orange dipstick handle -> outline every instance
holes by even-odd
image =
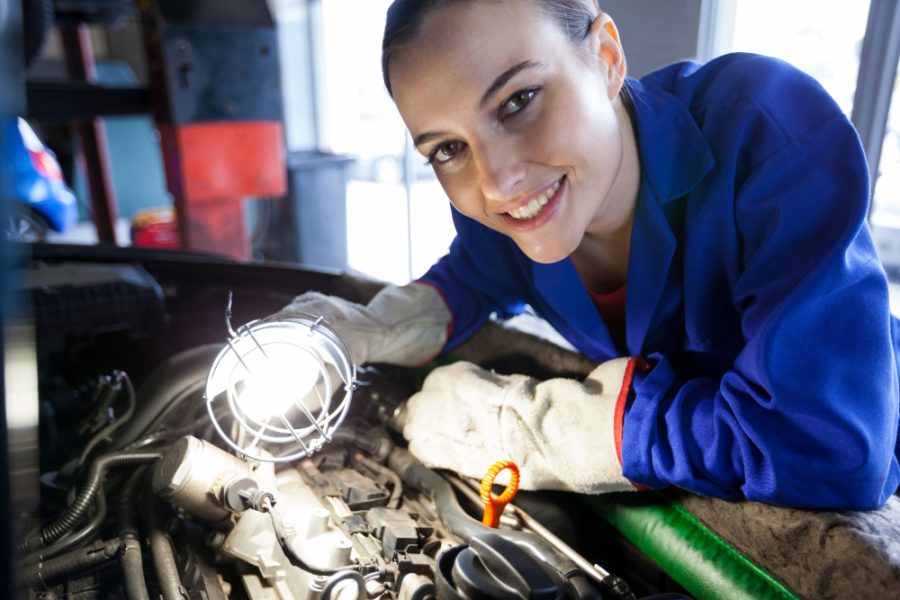
[[[480,496],[485,508],[482,522],[489,527],[498,528],[500,517],[506,505],[513,500],[517,492],[520,476],[518,466],[510,460],[501,460],[494,463],[487,471],[481,482],[480,491]],[[499,473],[507,469],[511,471],[510,481],[499,497],[494,498],[491,493],[494,480]]]

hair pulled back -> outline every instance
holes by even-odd
[[[382,45],[382,69],[384,82],[389,95],[393,95],[388,72],[391,57],[399,49],[414,39],[425,17],[436,9],[463,2],[492,1],[490,0],[395,0],[388,9]],[[596,0],[530,0],[548,16],[556,21],[572,43],[580,42],[587,37],[591,25],[599,10]]]

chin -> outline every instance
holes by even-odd
[[[520,250],[530,259],[535,262],[545,264],[551,264],[568,258],[574,250],[568,250],[557,247],[553,248],[547,247],[536,248],[532,247],[526,247],[519,245]]]

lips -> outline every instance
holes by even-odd
[[[524,220],[534,218],[549,201],[558,189],[561,181],[557,181],[540,195],[532,199],[526,204],[508,212],[511,217],[518,220]]]
[[[513,229],[521,231],[538,227],[548,220],[552,215],[562,194],[561,190],[565,187],[565,176],[535,196],[527,202],[507,212],[500,214]]]

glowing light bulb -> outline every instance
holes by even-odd
[[[260,356],[248,364],[249,375],[235,386],[237,406],[248,418],[259,423],[267,422],[274,417],[285,415],[290,409],[306,399],[313,390],[320,376],[319,364],[313,356],[306,352],[298,352],[289,347],[270,346],[266,352],[266,356]],[[308,403],[306,408],[311,409],[316,408]]]
[[[311,455],[327,442],[346,417],[356,383],[355,368],[345,343],[321,317],[297,315],[287,319],[266,319],[252,322],[231,331],[228,342],[213,362],[204,391],[208,413],[217,433],[231,448],[243,456],[260,461],[285,462]]]

